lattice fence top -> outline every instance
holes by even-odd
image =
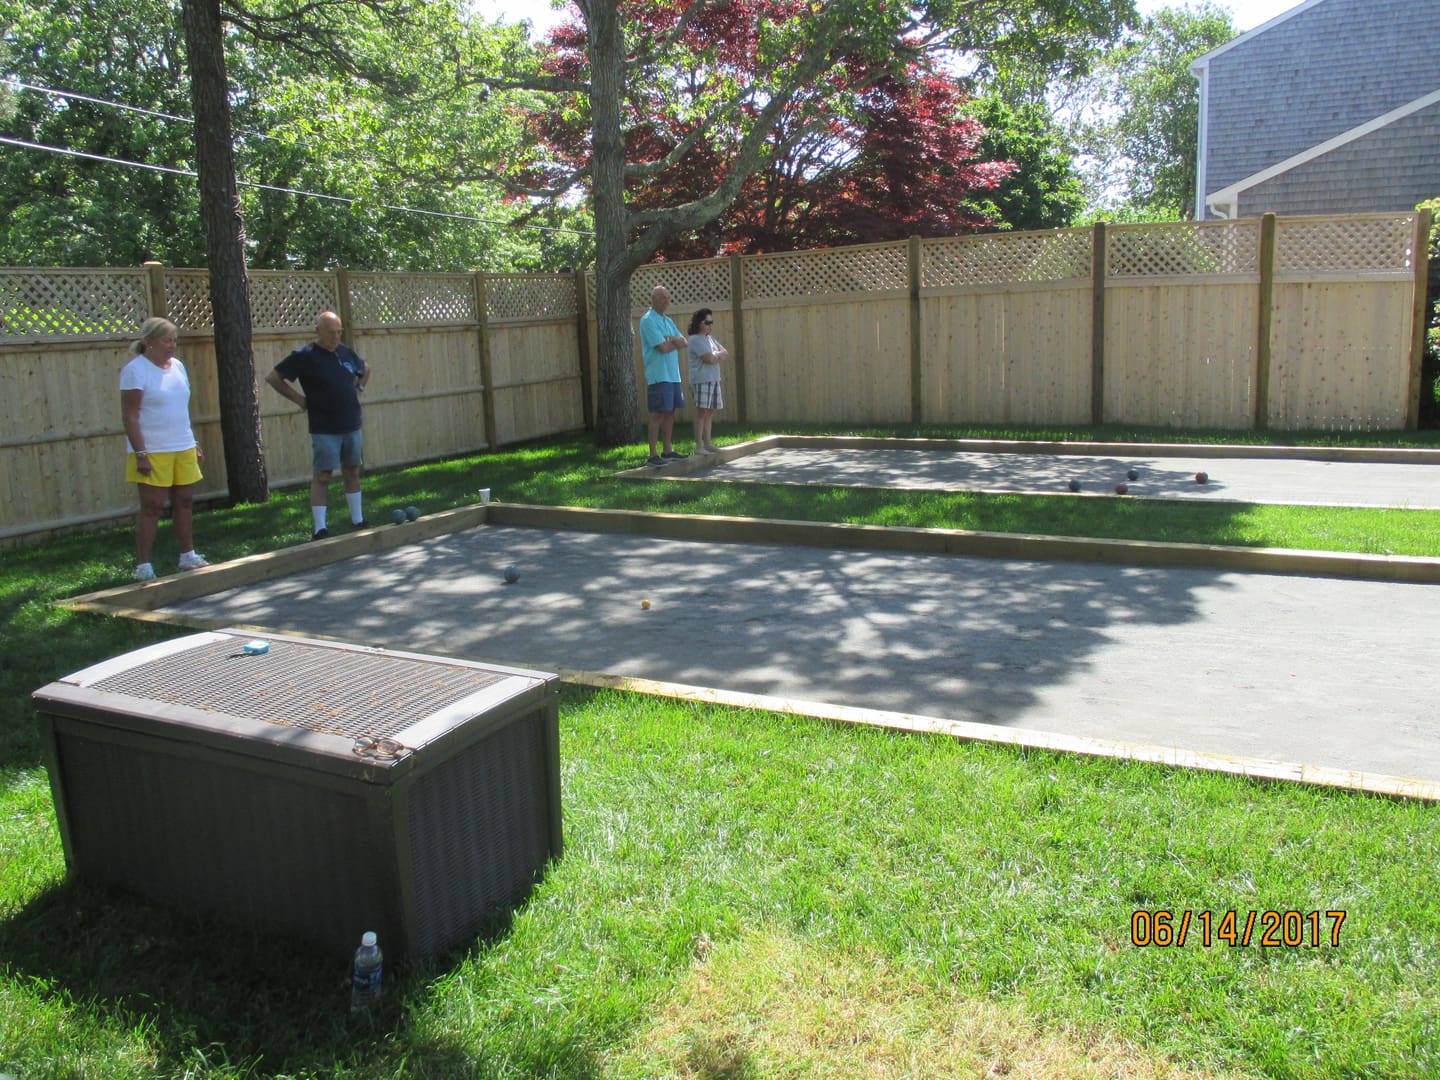
[[[730,263],[727,258],[647,264],[637,269],[631,278],[631,300],[633,309],[643,310],[648,307],[651,293],[656,286],[664,285],[671,295],[672,310],[691,310],[703,306],[730,306],[732,299]]]
[[[973,286],[1090,279],[1093,245],[1089,229],[1046,231],[1009,234],[989,234],[955,238],[928,239],[921,242],[921,287]]]
[[[760,300],[885,292],[908,289],[908,244],[895,243],[805,252],[781,253],[748,257],[742,261],[745,300]]]
[[[579,310],[575,279],[571,274],[493,274],[485,277],[486,317],[492,321],[523,319],[556,319],[577,317]]]
[[[163,274],[167,316],[181,331],[213,331],[213,321],[208,290],[208,272],[203,270],[167,269]]]
[[[257,329],[288,331],[297,330],[314,330],[319,312],[338,310],[338,294],[335,274],[321,272],[256,270],[250,272],[252,325]]]
[[[1277,218],[1275,267],[1277,274],[1304,272],[1361,274],[1406,274],[1414,272],[1416,217],[1413,213],[1397,215],[1361,215],[1343,218]]]
[[[339,309],[335,275],[324,272],[252,270],[248,273],[251,307],[251,324],[254,332],[313,330],[320,311]],[[210,305],[208,272],[204,270],[167,269],[164,273],[167,317],[183,331],[213,332],[213,319]]]
[[[1259,221],[1248,220],[1231,222],[1184,222],[1111,226],[1106,231],[1106,279],[1210,275],[1259,275]]]
[[[351,321],[357,326],[382,326],[400,324],[435,324],[477,321],[473,276],[465,274],[353,273],[349,276]]]
[[[0,269],[0,341],[126,336],[134,334],[149,312],[145,270],[128,270]]]

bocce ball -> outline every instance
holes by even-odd
[[[508,583],[517,583],[520,577],[520,572],[517,566],[512,565],[506,567],[503,572],[504,580]]]

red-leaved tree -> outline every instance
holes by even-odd
[[[922,49],[882,66],[857,54],[843,57],[816,84],[796,91],[773,128],[758,168],[746,178],[732,203],[693,233],[671,237],[657,253],[667,259],[789,250],[961,233],[990,222],[973,211],[973,196],[991,190],[1013,172],[1015,165],[978,159],[984,127],[961,111],[966,97],[958,80],[928,68]],[[738,148],[733,125],[717,122],[717,111],[733,106],[735,87],[760,83],[780,59],[759,28],[804,17],[806,5],[789,0],[735,0],[703,9],[678,41],[664,37],[674,24],[674,6],[661,0],[621,0],[627,18],[643,30],[631,43],[638,55],[664,41],[671,51],[667,61],[643,58],[664,76],[628,86],[623,106],[624,160],[662,164],[626,173],[626,202],[632,212],[657,211],[703,197],[733,165]],[[590,167],[592,122],[583,99],[555,100],[534,119],[536,135],[558,158],[554,171],[533,177],[540,184]],[[582,79],[588,60],[586,26],[572,21],[551,31],[546,71],[561,79]]]

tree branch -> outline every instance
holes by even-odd
[[[746,132],[726,174],[716,188],[701,198],[674,207],[636,212],[626,216],[627,232],[640,231],[640,235],[626,248],[625,261],[635,267],[647,262],[666,241],[679,233],[693,231],[716,217],[734,200],[745,180],[754,172],[766,150],[766,142],[798,91],[813,84],[832,63],[832,54],[845,35],[835,16],[823,17],[811,43],[789,74],[785,87],[771,96]]]

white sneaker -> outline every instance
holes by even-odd
[[[192,551],[184,553],[179,557],[178,564],[180,570],[185,571],[193,570],[207,567],[210,565],[202,556]]]
[[[157,576],[152,564],[148,562],[136,565],[134,573],[134,577],[136,581],[147,581],[154,580]]]

